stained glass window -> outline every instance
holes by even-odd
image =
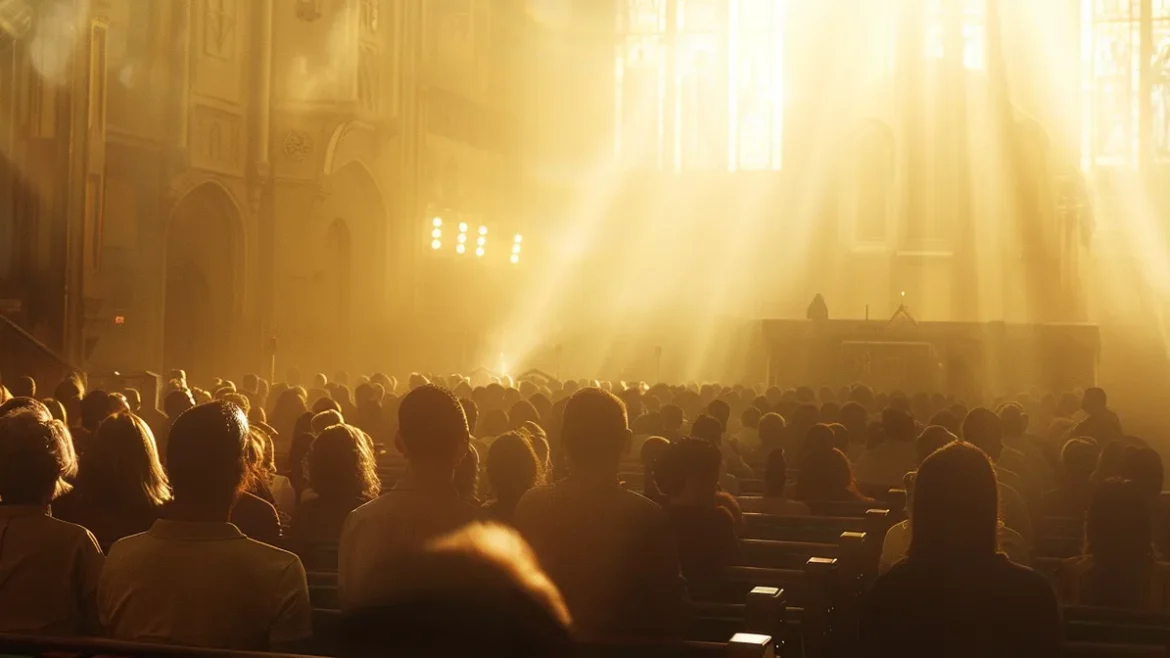
[[[1140,0],[1086,0],[1085,56],[1087,97],[1085,148],[1088,162],[1098,164],[1136,164],[1138,131],[1140,79]]]
[[[963,60],[965,68],[972,70],[983,70],[986,66],[985,0],[963,0],[962,7]],[[926,51],[928,56],[940,59],[944,56],[946,39],[946,15],[943,0],[930,0],[927,8]]]
[[[782,116],[782,0],[620,0],[617,21],[618,34],[615,147],[622,160],[636,166],[676,169],[779,169]]]

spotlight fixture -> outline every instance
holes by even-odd
[[[461,233],[457,237],[457,239],[458,243],[462,244],[466,242],[467,237],[466,235]]]
[[[514,237],[514,243],[518,244],[523,242],[523,236],[520,234],[516,234]]]
[[[521,253],[521,245],[519,244],[514,244],[512,249],[512,253],[517,255]]]

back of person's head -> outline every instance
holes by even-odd
[[[17,397],[26,397],[35,398],[37,391],[36,383],[34,379],[26,376],[22,376],[7,384],[7,386],[12,396]]]
[[[464,411],[470,433],[475,435],[479,416],[479,411],[478,407],[474,401],[467,397],[461,397],[459,402]]]
[[[486,460],[486,472],[489,483],[497,499],[514,502],[530,489],[540,483],[542,476],[542,461],[537,455],[530,438],[518,432],[510,432],[496,438],[488,449]]]
[[[722,441],[723,425],[717,418],[706,414],[702,414],[692,423],[691,437],[705,440],[715,445],[720,445]]]
[[[933,425],[925,428],[919,435],[916,440],[916,452],[918,465],[920,464],[928,457],[936,451],[953,441],[959,440],[958,438],[944,427]]]
[[[856,486],[848,458],[839,450],[833,448],[806,451],[802,458],[795,488],[796,498],[805,501],[832,501],[858,499]]]
[[[163,401],[164,413],[172,420],[176,418],[185,411],[195,406],[195,401],[188,389],[184,388],[171,391],[165,396]]]
[[[707,407],[707,413],[718,420],[725,431],[730,417],[731,407],[724,399],[716,399],[709,403]]]
[[[1092,477],[1093,481],[1098,483],[1110,478],[1124,476],[1127,447],[1121,440],[1113,440],[1108,442],[1102,447],[1098,457],[1097,466]]]
[[[1160,454],[1154,449],[1147,447],[1130,447],[1126,452],[1122,468],[1122,476],[1132,481],[1139,491],[1149,498],[1153,498],[1161,494],[1163,489],[1164,469]]]
[[[932,453],[920,466],[915,481],[912,514],[914,523],[909,553],[910,559],[920,563],[953,566],[958,569],[972,566],[972,561],[981,561],[994,556],[997,550],[998,498],[996,478],[991,462],[983,451],[972,445],[961,442],[952,442]]]
[[[482,438],[488,438],[498,436],[510,431],[511,427],[511,423],[507,412],[502,409],[494,408],[488,411],[483,416],[479,422],[479,428],[476,435]]]
[[[534,406],[528,400],[521,400],[514,403],[510,408],[508,412],[509,421],[512,429],[517,429],[523,426],[527,422],[533,422],[540,423],[541,419]]]
[[[663,493],[673,497],[687,497],[691,502],[712,503],[718,486],[722,456],[718,448],[709,441],[693,438],[684,438],[670,444],[658,461],[654,471],[655,480],[659,488]]]
[[[808,428],[820,422],[820,410],[816,405],[809,403],[803,403],[798,406],[786,420],[792,431],[799,437],[803,437]]]
[[[913,417],[906,410],[890,406],[883,410],[881,419],[883,431],[887,440],[895,442],[907,442],[915,439],[915,425]]]
[[[339,403],[335,400],[329,397],[322,397],[314,401],[311,409],[315,414],[331,410],[341,413],[342,409]]]
[[[136,388],[125,388],[120,392],[128,402],[129,408],[130,411],[136,414],[140,412],[142,403],[141,393]]]
[[[64,404],[75,401],[79,401],[85,395],[85,387],[78,374],[73,374],[63,379],[54,390],[53,396]]]
[[[80,459],[76,487],[79,492],[89,498],[117,509],[155,509],[170,499],[170,491],[167,477],[160,462],[154,437],[148,425],[138,417],[129,412],[119,412],[104,420],[99,426],[87,450]]]
[[[1093,558],[1093,565],[1082,581],[1082,600],[1089,605],[1120,608],[1142,608],[1148,604],[1151,577],[1150,568],[1155,558],[1153,542],[1150,500],[1137,483],[1118,478],[1109,478],[1098,484],[1094,491],[1085,519],[1085,552]]]
[[[804,456],[809,452],[815,450],[830,450],[836,447],[836,436],[830,426],[822,423],[818,423],[809,428],[801,445],[801,450],[800,459],[803,461]]]
[[[90,431],[95,431],[100,423],[113,412],[109,393],[101,390],[95,390],[87,393],[81,402],[81,426]]]
[[[1068,484],[1087,484],[1097,468],[1100,448],[1094,441],[1078,438],[1066,440],[1060,452],[1061,473]]]
[[[20,410],[0,417],[0,499],[6,505],[46,505],[58,494],[68,489],[63,480],[76,474],[76,460],[68,430],[62,423],[34,410]]]
[[[43,417],[52,417],[51,412],[47,405],[33,398],[27,397],[12,397],[0,404],[0,417],[20,412],[29,411]]]
[[[787,478],[787,462],[783,448],[775,448],[769,452],[767,456],[764,477],[764,496],[769,497],[783,498],[786,494]]]
[[[748,406],[742,411],[740,419],[742,425],[748,429],[758,429],[759,424],[762,414],[758,407],[752,406]]]
[[[245,416],[250,414],[252,406],[248,397],[242,393],[230,392],[216,398],[236,405],[244,412]]]
[[[993,462],[999,459],[1002,449],[1002,430],[999,417],[993,412],[986,408],[978,407],[968,412],[962,424],[962,439],[982,450]]]
[[[314,439],[307,457],[308,483],[321,499],[329,501],[370,501],[378,496],[381,485],[376,470],[375,458],[369,447],[369,440],[360,429],[346,424],[336,424],[327,428]]]
[[[848,402],[841,407],[838,415],[839,421],[849,429],[850,433],[854,440],[859,442],[863,440],[868,423],[868,413],[863,406],[855,402]]]
[[[758,428],[761,444],[765,449],[779,446],[783,441],[785,435],[786,429],[785,419],[778,413],[769,413],[762,416],[758,425]]]
[[[431,384],[421,384],[403,397],[398,409],[398,435],[396,440],[400,451],[412,462],[429,462],[441,464],[455,468],[468,452],[470,435],[462,406],[450,391]]]
[[[472,524],[428,543],[424,550],[399,557],[392,584],[388,582],[385,599],[376,606],[345,613],[339,631],[341,658],[380,658],[387,655],[412,657],[462,658],[467,655],[469,641],[484,655],[524,658],[567,658],[575,654],[569,628],[572,622],[566,604],[551,580],[544,574],[527,544],[513,531],[499,525]]]
[[[174,497],[178,501],[204,505],[230,505],[243,486],[248,473],[248,452],[250,441],[246,417],[237,406],[221,401],[213,401],[196,406],[184,412],[174,421],[169,435],[167,449],[167,465]]]
[[[660,415],[664,431],[680,431],[685,421],[682,408],[674,404],[666,404],[660,410]]]
[[[1086,412],[1090,414],[1094,414],[1104,410],[1107,406],[1107,397],[1105,392],[1102,388],[1096,387],[1087,388],[1082,399],[1081,408]]]
[[[648,437],[643,443],[639,455],[640,461],[644,467],[653,467],[656,462],[670,445],[670,441],[662,437]]]
[[[949,409],[942,409],[932,415],[927,425],[943,427],[953,434],[958,435],[962,432],[960,419]]]
[[[999,414],[1003,435],[1009,437],[1017,437],[1022,436],[1026,433],[1029,421],[1029,417],[1024,411],[1023,407],[1016,403],[1009,403],[1002,406],[999,410]]]
[[[63,404],[59,401],[53,398],[47,398],[42,401],[42,403],[48,410],[52,418],[60,421],[68,426],[68,419],[67,412]]]
[[[310,423],[310,429],[313,434],[319,434],[329,427],[344,423],[344,419],[341,413],[335,410],[329,409],[312,415]]]
[[[571,396],[565,406],[562,424],[562,443],[571,468],[588,471],[608,471],[616,468],[631,438],[625,406],[619,398],[598,388],[582,388]]]

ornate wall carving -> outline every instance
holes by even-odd
[[[204,37],[203,41],[204,53],[209,56],[226,61],[234,61],[236,52],[238,11],[237,0],[204,0]]]
[[[311,136],[306,132],[296,129],[287,131],[283,143],[283,152],[286,158],[293,162],[303,162],[312,154],[314,147],[314,142]]]
[[[192,112],[191,164],[195,167],[232,175],[241,175],[243,168],[243,118],[234,113],[211,107],[197,105]]]

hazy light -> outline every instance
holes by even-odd
[[[484,255],[485,251],[483,247],[481,246],[482,247],[477,247],[476,252],[475,252],[477,257],[481,257]]]
[[[464,254],[466,250],[465,245],[461,243],[456,245],[456,250],[458,254]],[[461,238],[464,236],[460,236]]]
[[[431,242],[431,247],[432,249],[437,250],[441,248],[442,244],[440,240],[436,239]]]
[[[468,229],[468,225],[464,222],[459,223],[459,231],[465,233],[466,233]]]
[[[482,247],[486,244],[486,238],[482,236],[480,236],[477,240],[477,244]]]
[[[439,217],[435,217],[432,222],[433,226],[436,227],[441,227],[443,223],[441,218]]]
[[[520,234],[516,234],[514,237],[514,242],[517,243],[522,243],[524,237]]]
[[[521,251],[521,245],[519,244],[514,244],[512,251],[513,254],[519,254]]]
[[[457,237],[458,242],[461,244],[466,242],[467,237],[466,235],[461,233]]]
[[[486,226],[481,225],[479,228],[479,233],[481,236],[485,236],[488,232],[488,230]]]
[[[516,265],[519,261],[519,256],[516,254],[512,254],[510,258],[511,263]]]
[[[432,237],[437,239],[441,237],[442,233],[441,229],[437,228],[435,228],[432,232]]]

